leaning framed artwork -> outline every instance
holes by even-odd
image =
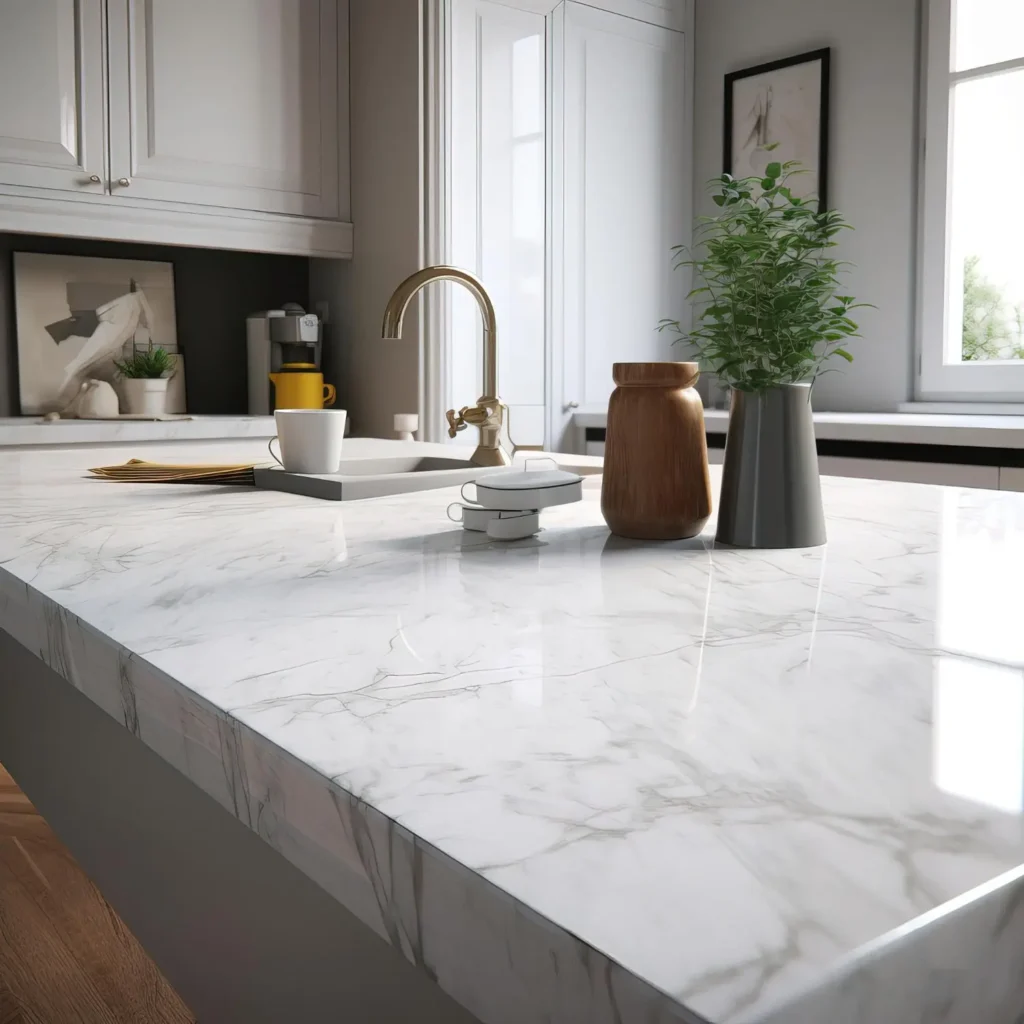
[[[767,164],[774,161],[798,160],[807,171],[794,177],[791,184],[794,194],[800,196],[817,195],[822,211],[828,207],[828,137],[830,48],[825,48],[731,73],[725,76],[724,133],[724,171],[738,177],[763,176]]]
[[[180,363],[168,396],[168,412],[185,412],[184,380],[177,341],[173,265],[163,262],[28,252],[14,252],[14,278],[20,402],[22,415],[67,411],[85,380],[92,378],[115,383],[115,360],[130,358],[135,349],[159,345],[176,356]]]

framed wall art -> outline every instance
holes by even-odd
[[[87,378],[115,381],[114,361],[129,357],[135,347],[158,346],[178,355],[173,268],[171,263],[55,254],[15,252],[14,274],[20,403],[22,415],[64,411]],[[173,396],[169,389],[168,411],[184,412],[184,377],[179,368]]]
[[[820,209],[826,209],[828,202],[828,135],[830,48],[825,48],[731,73],[725,76],[724,133],[724,170],[736,177],[762,176],[769,162],[799,160],[807,172],[794,177],[791,184],[794,194],[801,196],[818,195]]]

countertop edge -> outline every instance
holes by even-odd
[[[142,442],[249,439],[272,438],[276,432],[273,416],[199,416],[186,419],[156,421],[134,420],[85,420],[73,419],[47,422],[38,417],[0,418],[0,449],[22,447],[64,447],[80,444],[99,445]]]
[[[943,999],[943,1020],[1006,1021],[1018,1014],[1024,995],[1024,980],[1008,986],[1005,979],[1016,976],[1020,950],[1024,940],[1024,864],[924,914],[913,921],[851,952],[824,978],[772,1008],[741,1019],[740,1024],[860,1024],[869,1021],[903,1022],[918,1018],[922,1008]]]
[[[540,1024],[547,1021],[600,1020],[643,1021],[647,1024],[706,1024],[710,1023],[566,929],[544,917],[321,774],[296,756],[197,694],[35,588],[0,567],[0,604],[4,609],[3,628],[18,642],[269,844],[486,1024]],[[455,911],[468,914],[461,926],[451,920]]]

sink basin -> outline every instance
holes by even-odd
[[[290,473],[278,468],[256,468],[255,473],[255,486],[330,500],[354,500],[387,496],[395,494],[457,486],[504,467],[479,467],[465,460],[433,456],[396,456],[376,458],[343,459],[336,474],[314,475]]]

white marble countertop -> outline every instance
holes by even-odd
[[[693,542],[637,544],[610,539],[598,509],[599,479],[587,479],[582,503],[546,511],[540,537],[508,546],[464,534],[445,518],[448,490],[343,505],[248,489],[115,484],[82,478],[84,467],[135,455],[133,449],[0,452],[0,625],[289,858],[487,1024],[651,1024],[670,1021],[784,1024],[1003,1024],[1024,1004],[1018,957],[1024,945],[1024,629],[1024,495],[853,480],[824,481],[830,543],[816,551],[715,550],[712,529]],[[262,444],[241,441],[201,458],[262,459]],[[195,459],[197,451],[184,445],[167,455]]]
[[[106,445],[122,443],[268,438],[276,433],[273,416],[233,416],[191,415],[187,418],[159,421],[125,419],[116,420],[61,419],[49,422],[40,417],[0,417],[0,448],[30,446],[64,447],[73,444]]]
[[[977,447],[1024,448],[1024,415],[955,414],[902,412],[882,413],[816,412],[814,416],[816,437],[820,440],[835,440]],[[707,432],[711,434],[725,434],[728,426],[728,410],[705,409],[704,413]],[[607,414],[605,410],[583,410],[574,414],[573,423],[581,428],[606,426]]]

